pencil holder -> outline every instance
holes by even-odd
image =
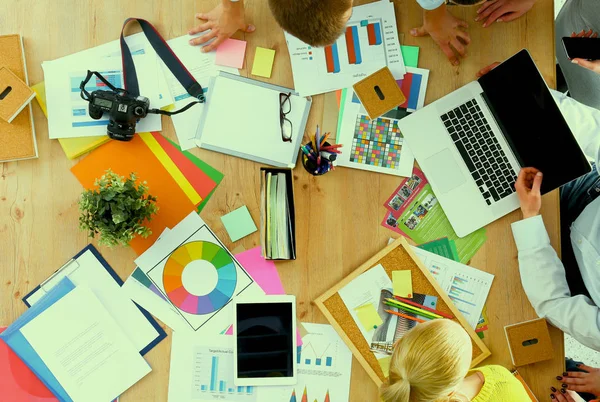
[[[314,176],[319,176],[323,175],[332,170],[335,159],[335,154],[332,154],[333,161],[321,156],[320,165],[317,160],[311,158],[301,151],[302,163],[303,166],[307,172]],[[312,145],[310,142],[303,146],[312,149]],[[324,142],[322,146],[332,146],[328,142]]]

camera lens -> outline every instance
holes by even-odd
[[[134,114],[137,116],[143,116],[144,112],[144,109],[140,106],[136,106],[134,110]]]

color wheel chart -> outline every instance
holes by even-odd
[[[257,393],[255,387],[249,386],[234,386],[233,369],[233,349],[216,348],[205,346],[197,346],[194,351],[194,355],[192,371],[193,379],[193,387],[192,392],[193,398],[203,401],[207,400],[216,401],[223,400],[235,402],[253,402],[257,401]]]
[[[395,169],[399,168],[403,138],[396,120],[381,117],[376,119],[371,120],[365,115],[359,114],[357,116],[350,155],[350,162]]]

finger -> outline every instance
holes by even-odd
[[[588,392],[589,390],[589,386],[583,385],[568,385],[567,388],[569,390],[577,392]]]
[[[565,383],[571,388],[570,386],[573,385],[580,385],[585,384],[587,380],[584,378],[573,378],[563,377],[563,378],[562,382]]]
[[[196,38],[191,39],[189,42],[191,45],[195,46],[203,44],[216,37],[217,35],[216,31],[212,30],[211,31],[203,35]]]
[[[198,19],[207,20],[209,20],[208,14],[204,13],[198,13],[194,16]]]
[[[515,188],[517,192],[521,192],[527,189],[526,185],[525,184],[526,180],[526,176],[527,174],[525,169],[521,169],[515,183]]]
[[[453,51],[448,44],[440,44],[440,46],[442,50],[445,54],[452,65],[456,65],[455,66],[459,64],[459,60],[456,57]]]
[[[589,375],[589,373],[577,372],[567,372],[568,375],[563,377],[563,380],[566,381],[567,379],[584,378],[588,377]]]
[[[467,29],[468,29],[469,26],[467,22],[463,20],[459,20],[456,22],[456,26],[459,27],[461,27]]]
[[[478,21],[484,20],[488,18],[490,14],[491,14],[502,6],[501,2],[497,2],[493,4],[480,14],[478,15],[477,16],[475,20]]]
[[[592,34],[591,38],[597,38],[598,37],[598,33],[596,32]]]
[[[572,60],[572,63],[577,64],[585,68],[595,72],[600,73],[600,61],[590,61],[582,59],[576,58]]]
[[[584,33],[583,37],[589,38],[593,34],[593,30],[591,28],[589,31]]]
[[[477,14],[481,14],[483,12],[492,5],[496,3],[496,1],[494,0],[488,0],[490,1],[486,1],[477,11]]]
[[[201,52],[206,53],[216,49],[223,41],[227,39],[227,35],[220,35],[222,36],[218,36],[216,40],[207,45],[202,47]]]
[[[247,33],[251,33],[255,31],[256,29],[256,27],[254,25],[250,24],[248,24],[244,30]]]
[[[451,44],[457,52],[461,57],[465,57],[466,53],[466,50],[464,45],[457,39],[453,39],[451,42]]]
[[[583,370],[589,373],[595,371],[599,370],[598,369],[593,367],[588,366],[584,364],[578,364],[577,367],[578,368]],[[568,374],[571,375],[570,371]]]
[[[498,19],[498,22],[509,22],[514,20],[518,18],[522,15],[521,13],[513,12],[512,13],[508,13],[503,15],[502,17]]]
[[[426,30],[425,30],[423,26],[415,28],[414,28],[410,30],[411,35],[416,37],[427,36],[428,34]]]
[[[488,73],[500,64],[500,62],[495,62],[481,69],[477,74],[478,77],[480,77]]]
[[[540,192],[543,176],[542,172],[537,172],[535,177],[533,180],[532,189],[532,193],[536,194],[540,194],[542,192]]]
[[[468,33],[466,32],[461,30],[457,30],[456,35],[459,38],[467,45],[468,45],[471,43],[471,39]]]
[[[488,26],[501,19],[502,16],[507,13],[507,8],[505,7],[500,7],[492,13],[489,16],[483,25],[484,28]]]
[[[212,22],[207,22],[202,24],[201,24],[193,28],[188,31],[188,34],[192,35],[207,31],[208,30],[212,28],[213,24]]]

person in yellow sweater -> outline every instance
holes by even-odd
[[[529,397],[522,385],[506,368],[494,365],[484,366],[469,370],[472,359],[472,342],[465,330],[452,320],[438,319],[419,324],[403,336],[397,343],[393,352],[388,381],[380,388],[380,395],[383,402],[505,402],[530,401]]]

